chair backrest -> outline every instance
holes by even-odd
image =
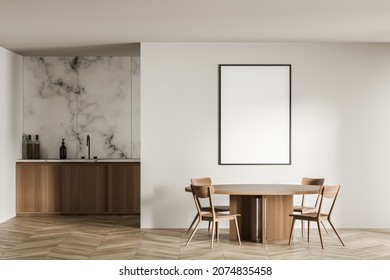
[[[215,192],[214,186],[212,185],[211,184],[211,179],[208,177],[205,178],[191,179],[191,188],[193,195],[194,201],[199,214],[201,214],[202,210],[202,206],[200,201],[199,198],[208,198],[209,200],[209,206],[214,217],[215,215],[213,199],[213,195]]]
[[[319,186],[323,186],[324,180],[326,179],[322,178],[314,178],[304,177],[303,176],[301,185],[310,185]],[[314,207],[316,207],[317,208],[320,196],[318,195],[316,199],[316,201]],[[305,195],[302,195],[302,197],[301,206],[304,207],[304,203]]]
[[[318,212],[320,215],[323,205],[325,199],[332,201],[331,202],[330,207],[327,213],[322,213],[327,215],[330,216],[333,210],[340,188],[340,185],[336,185],[334,186],[324,186],[321,188],[320,195],[321,197],[319,205]]]
[[[303,177],[302,180],[302,185],[309,185],[322,186],[324,182],[325,179],[323,178],[313,178]]]
[[[214,187],[211,185],[198,186],[196,185],[191,185],[191,188],[194,195],[199,198],[208,198],[212,196],[215,192]]]
[[[210,185],[212,184],[211,178],[209,177],[206,177],[202,178],[192,178],[190,179],[191,183],[191,185],[201,186]]]

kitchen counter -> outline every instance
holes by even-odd
[[[97,159],[22,159],[16,160],[16,162],[21,163],[72,163],[82,163],[105,162],[109,162],[113,163],[117,162],[121,163],[134,162],[140,162],[140,159],[119,159],[103,158],[99,158]]]

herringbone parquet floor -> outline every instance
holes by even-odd
[[[221,230],[221,241],[215,244],[214,250],[209,249],[210,237],[205,229],[200,229],[189,246],[185,246],[188,236],[185,229],[139,229],[139,216],[55,216],[53,217],[16,217],[0,224],[0,259],[17,259],[40,260],[63,259],[83,260],[90,259],[116,260],[135,259],[141,260],[166,259],[261,259],[265,260],[296,259],[300,260],[311,259],[342,259],[346,260],[357,259],[369,260],[374,259],[390,259],[390,229],[339,229],[346,246],[342,246],[333,232],[323,234],[325,250],[321,250],[317,230],[312,229],[310,243],[301,238],[299,228],[295,232],[292,246],[287,246],[287,241],[269,242],[265,244],[260,244],[245,242],[240,246],[235,242],[229,241],[226,229]]]

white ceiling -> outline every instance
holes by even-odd
[[[43,52],[61,53],[68,49],[75,50],[103,47],[110,50],[121,49],[127,44],[138,42],[198,41],[202,42],[271,41],[362,42],[390,42],[390,0],[385,0],[0,0],[0,46],[25,55]]]

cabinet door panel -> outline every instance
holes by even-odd
[[[107,212],[107,169],[105,165],[93,164],[94,165],[72,164],[67,164],[62,166],[62,213],[100,213]]]
[[[113,164],[109,166],[109,211],[113,213],[140,213],[140,165],[137,163],[133,164]]]
[[[17,214],[28,213],[60,213],[61,166],[56,164],[47,164],[33,163],[31,164],[16,164],[16,210]]]

